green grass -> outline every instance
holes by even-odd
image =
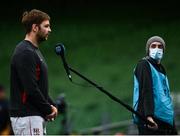
[[[179,74],[180,64],[179,60],[180,42],[179,38],[180,32],[180,22],[156,22],[145,20],[116,20],[112,21],[102,20],[65,20],[61,22],[52,22],[52,33],[50,36],[48,41],[42,44],[40,48],[47,62],[49,71],[49,82],[50,94],[53,98],[55,100],[60,93],[65,93],[68,104],[68,116],[71,123],[72,131],[77,134],[79,130],[96,126],[101,125],[103,115],[108,113],[110,122],[116,122],[122,120],[131,119],[131,115],[125,108],[113,101],[93,87],[84,87],[76,86],[70,83],[67,78],[60,59],[54,52],[55,43],[64,42],[66,49],[66,58],[70,65],[70,66],[97,83],[125,102],[131,105],[132,103],[133,77],[133,70],[138,60],[144,56],[145,52],[145,43],[150,36],[159,35],[165,39],[167,45],[166,48],[166,52],[162,63],[165,65],[169,77],[171,89],[172,92],[176,92],[180,90],[180,83]],[[0,29],[0,34],[1,38],[0,45],[0,61],[1,65],[0,74],[1,78],[0,81],[9,91],[9,72],[10,58],[15,45],[24,38],[22,29],[18,24],[10,28],[11,24],[1,24]],[[60,114],[57,120],[48,124],[48,134],[58,134],[61,127],[60,122],[62,118]],[[83,84],[88,85],[85,81],[72,74],[74,81]]]

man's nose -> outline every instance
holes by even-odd
[[[50,26],[48,31],[51,32],[51,29]]]

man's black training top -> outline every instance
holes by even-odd
[[[10,116],[13,117],[35,116],[40,116],[44,117],[52,112],[50,104],[54,105],[53,101],[50,98],[48,94],[48,83],[47,66],[45,61],[39,49],[33,45],[30,41],[24,40],[23,41],[19,43],[16,47],[12,56],[11,62],[10,85]]]

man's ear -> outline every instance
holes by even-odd
[[[32,26],[32,30],[33,32],[37,32],[39,29],[39,28],[37,24],[33,24]]]

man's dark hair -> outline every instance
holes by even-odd
[[[28,12],[29,11],[25,11],[23,14],[22,19],[22,24],[24,25],[26,32],[27,33],[31,32],[32,26],[34,24],[40,25],[43,21],[48,20],[50,20],[50,18],[48,14],[39,10],[35,9],[32,9],[32,10]]]

